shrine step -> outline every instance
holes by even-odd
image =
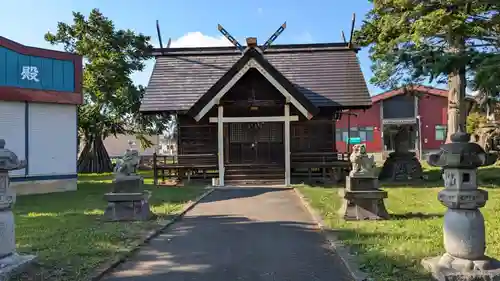
[[[284,167],[277,165],[255,165],[251,166],[237,165],[232,166],[227,166],[225,170],[225,184],[228,185],[280,185],[284,184],[284,180],[285,172]]]
[[[225,181],[225,185],[228,186],[242,186],[249,185],[256,186],[277,185],[283,185],[285,184],[284,179],[243,179],[239,180],[231,179],[226,179]]]

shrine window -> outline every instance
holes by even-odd
[[[443,141],[446,140],[447,131],[446,129],[448,128],[444,125],[436,125],[435,128],[435,140]]]
[[[374,128],[375,127],[360,127],[359,130],[359,136],[362,142],[369,142],[373,141],[374,137],[374,132],[373,134]]]

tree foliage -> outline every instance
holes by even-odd
[[[372,10],[367,14],[360,30],[355,32],[355,42],[361,46],[369,46],[370,57],[373,61],[372,68],[374,72],[373,83],[383,88],[392,88],[426,82],[449,83],[449,107],[448,135],[452,134],[460,127],[465,125],[465,107],[464,100],[467,81],[474,88],[493,94],[498,94],[500,79],[499,49],[500,45],[500,1],[496,0],[370,0],[373,5]]]
[[[486,116],[477,111],[470,113],[467,117],[467,122],[466,126],[467,130],[467,133],[472,134],[474,134],[479,127],[486,122]]]
[[[62,44],[66,51],[84,56],[83,87],[84,103],[78,108],[79,128],[79,136],[86,144],[79,157],[79,172],[108,172],[111,168],[109,157],[101,141],[108,136],[121,134],[134,135],[145,145],[152,145],[144,136],[158,133],[163,131],[162,116],[149,115],[145,116],[139,113],[140,103],[145,90],[142,86],[135,86],[130,76],[135,72],[144,70],[146,60],[150,58],[152,47],[150,43],[150,37],[130,30],[117,29],[111,20],[107,18],[97,9],[93,9],[87,19],[82,13],[73,12],[73,23],[58,22],[57,33],[45,33],[45,39],[52,44]]]

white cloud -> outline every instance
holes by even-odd
[[[226,38],[222,35],[214,37],[202,34],[202,33],[198,31],[196,32],[189,32],[181,37],[172,41],[170,47],[174,48],[179,47],[207,47],[228,46],[232,46],[232,43]]]

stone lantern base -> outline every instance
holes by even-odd
[[[13,253],[8,256],[0,259],[0,281],[6,281],[10,279],[10,277],[23,271],[29,266],[36,260],[36,256],[32,255],[20,255],[16,253]]]
[[[442,256],[438,257],[426,258],[422,260],[422,266],[430,272],[435,280],[440,281],[500,281],[500,261],[487,257],[482,260],[475,260],[473,261],[454,257],[446,253]]]

